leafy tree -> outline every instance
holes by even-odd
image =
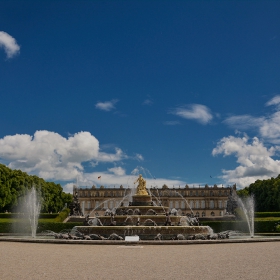
[[[72,200],[72,195],[64,193],[62,188],[60,184],[56,184],[52,182],[47,182],[40,178],[36,176],[29,175],[21,170],[13,170],[2,164],[0,164],[0,212],[6,211],[10,211],[15,210],[18,205],[20,204],[24,197],[32,186],[34,186],[40,195],[42,208],[41,209],[42,212],[58,212],[64,207],[65,203],[69,204]]]
[[[250,195],[254,195],[256,208],[256,211],[261,212],[269,212],[280,211],[280,175],[277,176],[279,177],[269,179],[267,180],[259,180],[255,181],[255,183],[250,184],[250,186],[245,188],[242,190],[237,191],[237,194],[242,197]]]
[[[249,188],[248,187],[244,187],[246,188],[237,191],[238,196],[242,198],[245,197],[249,196]]]

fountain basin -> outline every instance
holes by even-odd
[[[194,235],[199,234],[206,236],[210,234],[209,227],[207,226],[77,226],[73,229],[75,229],[82,233],[86,235],[93,234],[100,235],[107,238],[114,233],[122,237],[129,236],[138,235],[141,240],[154,240],[157,235],[160,233],[164,240],[169,240],[175,238],[179,234],[181,234],[187,239]]]

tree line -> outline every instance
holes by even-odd
[[[245,197],[251,195],[253,195],[255,200],[255,210],[259,212],[269,212],[280,211],[280,175],[278,175],[278,177],[265,180],[258,180],[241,190],[237,191],[237,194],[241,197]]]
[[[24,201],[26,195],[30,189],[34,186],[38,193],[41,200],[41,213],[47,213],[51,212],[56,213],[62,210],[65,204],[69,205],[72,200],[72,195],[64,192],[60,184],[56,184],[53,182],[47,182],[43,179],[33,175],[29,175],[21,170],[13,170],[2,164],[0,164],[0,212],[13,212],[17,211],[17,207]]]

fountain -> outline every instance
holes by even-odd
[[[13,228],[14,232],[23,233],[29,233],[31,230],[31,235],[34,239],[36,237],[36,233],[38,224],[38,220],[41,208],[40,198],[36,190],[35,186],[32,186],[32,187],[28,192],[21,200],[17,208],[18,214],[15,215],[15,218],[21,220],[17,223],[13,223]]]
[[[241,207],[245,216],[248,226],[250,237],[253,238],[254,236],[254,197],[252,196],[250,196],[242,200],[241,198],[238,198],[238,203]]]
[[[141,240],[151,240],[158,239],[162,240],[200,238],[205,239],[211,235],[211,229],[207,226],[200,226],[198,220],[194,221],[190,221],[190,218],[186,216],[181,216],[176,212],[169,212],[168,207],[160,205],[155,205],[150,194],[148,192],[146,186],[146,182],[140,173],[135,183],[138,183],[136,194],[132,196],[132,200],[129,204],[129,206],[124,206],[122,205],[109,215],[99,216],[98,219],[100,222],[96,223],[96,218],[93,218],[94,222],[88,219],[86,226],[76,226],[74,230],[88,236],[92,235],[99,236],[110,239],[117,236],[121,237],[138,235]]]

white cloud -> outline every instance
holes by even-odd
[[[280,103],[280,95],[277,95],[275,96],[265,104],[266,106],[277,105]]]
[[[188,119],[192,119],[197,121],[201,123],[202,124],[206,124],[210,122],[213,118],[213,117],[209,108],[203,105],[199,104],[193,104],[183,107],[178,107],[171,111],[171,113],[183,118]]]
[[[267,140],[273,143],[280,143],[280,112],[275,112],[275,113],[265,119],[260,126],[259,131],[261,136],[265,138],[267,138]]]
[[[120,149],[116,149],[116,154],[108,154],[99,151],[99,141],[92,135],[88,132],[79,132],[70,137],[65,138],[57,133],[46,131],[36,131],[34,136],[17,134],[12,136],[6,136],[0,140],[0,159],[10,162],[8,166],[14,169],[20,169],[29,173],[34,173],[47,180],[50,179],[66,181],[73,180],[78,176],[83,177],[83,163],[88,162],[96,162],[100,161],[105,162],[117,162],[127,157]]]
[[[111,162],[120,161],[120,160],[128,158],[123,152],[120,148],[115,148],[115,154],[102,152],[99,152],[98,156],[96,158],[97,161],[102,162]]]
[[[257,128],[264,122],[265,118],[263,117],[259,117],[259,118],[248,115],[240,115],[238,116],[231,116],[224,120],[224,124],[225,123],[230,126],[239,129],[244,129]]]
[[[121,167],[112,167],[114,168],[109,168],[108,171],[111,172],[116,175],[121,176],[125,175],[125,169],[124,169]]]
[[[115,99],[114,100],[102,102],[99,102],[94,106],[98,109],[105,111],[110,111],[114,109],[115,109],[115,104],[119,101]]]
[[[19,46],[14,38],[7,33],[3,31],[0,31],[0,47],[3,47],[5,52],[6,52],[7,58],[11,58],[17,54],[18,54],[20,50],[20,46]]]
[[[236,129],[244,130],[249,129],[256,129],[258,132],[260,137],[264,138],[266,142],[268,142],[276,144],[280,144],[280,95],[277,95],[266,103],[266,106],[270,106],[272,105],[276,106],[276,111],[265,116],[255,117],[248,115],[244,115],[232,116],[224,120],[224,123]]]
[[[223,174],[222,178],[229,184],[235,183],[239,186],[244,187],[254,182],[258,179],[267,179],[279,175],[280,171],[280,161],[272,158],[279,150],[279,146],[273,146],[269,148],[265,147],[261,141],[256,137],[253,138],[251,142],[247,135],[243,137],[237,137],[231,136],[222,138],[212,152],[212,155],[222,154],[226,156],[234,155],[237,159],[239,166],[232,170],[223,170]]]

